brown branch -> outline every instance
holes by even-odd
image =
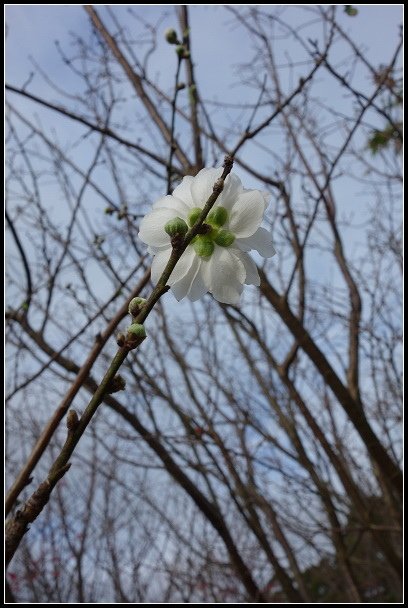
[[[157,437],[144,426],[136,415],[130,412],[111,395],[104,394],[103,400],[108,406],[130,424],[156,454],[162,462],[166,470],[177,483],[183,488],[221,537],[230,555],[231,560],[251,599],[262,602],[267,601],[253,579],[237,548],[225,522],[221,512],[215,504],[209,501],[177,464]],[[24,322],[24,328],[30,336],[43,351],[54,357],[57,363],[67,371],[78,374],[80,367],[72,361],[60,355],[44,340],[43,336],[33,330],[20,316],[14,319],[20,323]],[[99,386],[94,379],[88,375],[83,382],[83,386],[93,395]]]
[[[341,381],[325,356],[304,327],[292,312],[286,300],[274,288],[268,280],[264,272],[260,269],[261,291],[279,315],[302,349],[308,356],[341,405],[353,424],[364,443],[369,454],[392,488],[400,495],[402,494],[402,473],[398,466],[391,458],[381,443],[369,424],[360,403],[355,401],[349,391]]]
[[[84,380],[88,375],[100,353],[120,322],[128,313],[128,306],[131,299],[139,295],[142,290],[146,285],[150,277],[150,268],[145,274],[126,301],[109,323],[105,331],[99,334],[96,342],[83,365],[78,369],[77,376],[64,398],[43,430],[25,464],[12,485],[6,497],[5,508],[5,515],[7,516],[11,510],[21,492],[26,486],[35,467],[49,444],[51,438],[65,415],[78,392],[81,388]],[[22,317],[19,322],[23,329],[29,333],[29,327]],[[55,360],[55,353],[51,360]],[[60,356],[61,352],[56,354]]]
[[[105,26],[95,9],[90,4],[83,7],[88,14],[95,28],[99,33],[124,71],[129,80],[149,114],[152,120],[159,130],[169,146],[172,140],[171,131],[162,118],[156,107],[144,89],[142,78],[135,72],[121,51],[118,45]],[[190,166],[190,162],[177,141],[174,141],[175,149],[175,154],[182,165],[185,173]]]
[[[16,93],[27,98],[64,116],[82,124],[92,130],[108,137],[127,147],[135,150],[153,160],[161,165],[166,166],[166,160],[140,145],[122,137],[122,136],[107,127],[101,126],[61,106],[49,102],[22,89],[6,84],[5,89],[11,92]],[[179,171],[175,167],[172,171],[177,172]]]
[[[189,54],[185,60],[190,109],[190,119],[193,141],[195,156],[195,162],[196,170],[199,171],[203,166],[203,158],[201,140],[201,131],[198,116],[198,106],[199,100],[196,81],[194,74],[194,66],[192,58],[190,39],[190,31],[188,9],[188,5],[181,5],[179,9],[179,16],[183,37],[183,42]]]

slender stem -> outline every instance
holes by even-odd
[[[82,386],[98,356],[120,322],[126,315],[128,311],[128,305],[131,299],[138,296],[149,280],[151,270],[147,270],[139,282],[124,304],[109,323],[106,329],[101,335],[94,345],[85,362],[78,371],[75,379],[58,407],[55,411],[40,435],[27,460],[7,494],[5,504],[5,516],[9,514],[22,490],[26,487],[30,480],[30,477],[35,467],[49,444],[50,440],[66,413],[76,395]],[[54,356],[51,360],[55,360]]]
[[[177,98],[179,90],[179,80],[180,70],[182,59],[179,54],[177,57],[178,60],[175,78],[175,82],[174,91],[172,102],[172,108],[171,125],[170,130],[171,136],[169,158],[167,166],[167,194],[170,194],[171,190],[172,178],[173,174],[172,167],[173,158],[175,150],[174,133],[175,129],[176,107]]]

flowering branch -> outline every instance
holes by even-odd
[[[59,480],[63,477],[70,467],[69,461],[77,445],[106,394],[110,392],[117,373],[130,351],[138,347],[145,338],[145,335],[134,336],[129,331],[126,339],[117,351],[105,375],[80,419],[74,413],[67,418],[68,433],[65,443],[50,469],[47,477],[16,514],[6,522],[6,565],[10,562],[30,524],[38,517],[47,503],[54,488]],[[173,248],[169,259],[156,286],[150,296],[137,315],[133,319],[133,324],[142,324],[150,313],[156,303],[169,288],[166,284],[177,263],[191,241],[197,235],[207,216],[217,200],[223,189],[226,178],[230,174],[233,164],[233,157],[225,156],[222,174],[213,186],[213,190],[202,210],[195,222],[182,239],[173,239]]]
[[[94,363],[108,340],[121,320],[127,315],[130,300],[139,295],[140,291],[144,288],[150,277],[150,268],[144,275],[127,300],[110,322],[104,332],[100,334],[87,359],[77,373],[75,380],[43,430],[36,443],[29,457],[7,494],[5,504],[5,516],[9,514],[22,490],[30,483],[30,477],[34,468],[40,459],[49,443],[52,436],[62,420],[76,395],[80,389],[84,380],[88,375]],[[51,360],[55,360],[54,356]]]

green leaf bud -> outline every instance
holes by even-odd
[[[228,211],[223,207],[219,206],[211,210],[208,216],[206,221],[211,224],[218,226],[223,226],[226,222],[228,218]]]
[[[179,236],[183,236],[188,232],[188,227],[185,221],[179,217],[170,220],[166,223],[164,228],[166,233],[171,237]]]
[[[229,247],[233,243],[235,239],[235,235],[231,232],[227,230],[220,230],[216,236],[214,238],[215,243],[220,246],[223,247]]]
[[[206,236],[199,236],[193,245],[195,251],[198,256],[206,258],[211,256],[214,250],[214,244],[210,238]]]

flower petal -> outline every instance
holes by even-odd
[[[213,295],[219,302],[233,304],[238,304],[242,290],[242,285],[245,280],[246,273],[243,263],[231,252],[228,249],[216,246],[213,254],[207,263],[205,270],[205,275],[204,279]]]
[[[223,170],[222,166],[218,168],[212,168],[202,169],[193,180],[191,184],[191,190],[193,201],[193,206],[203,208],[208,199],[213,192],[214,183],[221,177]],[[241,182],[238,176],[234,174],[230,174],[226,178],[223,189],[216,201],[216,206],[222,206],[230,210],[243,190]]]
[[[195,206],[193,202],[191,191],[191,185],[194,179],[192,176],[185,176],[180,184],[173,191],[172,195],[180,200],[189,208],[191,208]]]
[[[165,267],[169,260],[172,250],[171,245],[167,248],[157,252],[154,257],[151,268],[151,278],[154,285],[156,285],[159,279],[162,274]]]
[[[253,235],[260,225],[263,217],[265,203],[262,194],[256,190],[249,190],[251,191],[242,192],[239,196],[231,211],[231,215],[228,228],[238,238],[244,238]]]
[[[212,193],[214,184],[221,175],[222,173],[222,168],[204,168],[196,175],[191,183],[191,192],[194,204],[194,207],[203,208],[206,202]]]
[[[190,289],[188,296],[191,301],[195,302],[208,292],[208,288],[206,284],[203,270],[203,266],[206,262],[204,260],[197,258],[198,262],[198,270],[195,276]]]
[[[235,174],[230,174],[225,181],[224,188],[220,196],[217,200],[216,204],[222,206],[229,211],[231,210],[239,198],[240,194],[244,192],[240,178]]]
[[[172,195],[168,195],[161,198],[152,205],[154,210],[158,209],[163,208],[174,210],[176,216],[179,216],[183,218],[187,217],[190,207],[187,205],[180,199]]]
[[[178,281],[171,286],[172,291],[178,301],[187,296],[190,300],[195,301],[201,298],[208,290],[208,289],[204,282],[201,270],[201,261],[199,257],[195,256],[193,262],[190,268],[183,278]]]
[[[237,246],[243,251],[248,251],[252,249],[257,250],[260,255],[264,257],[271,257],[276,254],[276,250],[274,248],[272,244],[272,236],[270,232],[264,228],[260,227],[253,235],[247,238],[242,238],[238,239],[233,243]]]
[[[167,284],[171,286],[175,283],[181,280],[190,270],[196,256],[193,248],[190,244],[183,253],[178,261],[167,282]]]
[[[253,260],[248,254],[238,250],[234,249],[233,252],[243,264],[246,272],[245,284],[259,286],[260,284],[260,279],[257,266]]]
[[[164,230],[164,226],[168,221],[177,217],[177,213],[174,210],[166,208],[163,208],[154,210],[143,218],[140,224],[139,237],[143,242],[154,247],[162,247],[170,244],[170,237]]]

